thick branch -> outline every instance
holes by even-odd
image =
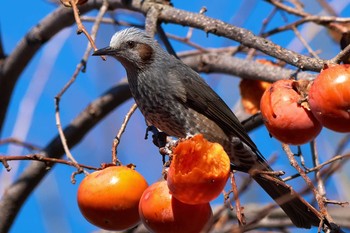
[[[164,21],[197,28],[209,33],[228,38],[238,42],[247,47],[256,49],[266,54],[279,59],[287,63],[302,69],[315,71],[319,71],[322,69],[325,62],[324,60],[312,58],[305,56],[284,48],[266,39],[255,35],[249,30],[225,23],[223,21],[208,17],[204,15],[189,12],[165,6],[160,13],[159,18]]]
[[[311,79],[315,78],[315,75],[309,73],[303,72],[297,72],[294,70],[284,68],[276,66],[264,65],[260,63],[254,61],[246,60],[234,57],[227,54],[219,54],[213,53],[201,54],[197,54],[185,56],[181,56],[181,52],[179,56],[185,63],[198,72],[212,73],[214,72],[227,74],[242,77],[248,79],[262,80],[272,82],[282,79],[292,78],[291,77],[299,79]]]

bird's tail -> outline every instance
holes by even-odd
[[[257,174],[253,176],[253,177],[256,182],[271,196],[284,211],[289,217],[295,226],[302,228],[309,228],[312,226],[318,226],[320,223],[320,218],[317,214],[317,212],[311,205],[307,205],[305,200],[303,200],[301,196],[291,189],[290,187],[277,177],[275,181],[263,174]]]
[[[230,143],[226,147],[226,149],[229,153],[233,169],[249,173],[256,182],[273,198],[289,217],[295,226],[302,228],[309,228],[312,226],[319,226],[320,222],[321,216],[317,210],[306,202],[303,198],[277,176],[270,175],[268,173],[273,171],[266,160],[258,150],[254,144],[248,144],[244,142],[238,137],[232,137]]]

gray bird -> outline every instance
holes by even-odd
[[[196,72],[179,60],[162,49],[159,44],[143,31],[135,28],[129,28],[118,32],[111,39],[110,46],[95,51],[93,55],[108,55],[114,57],[125,67],[131,92],[140,110],[147,121],[168,135],[183,138],[187,136],[202,133],[207,140],[221,144],[230,157],[234,169],[251,174],[254,179],[281,207],[297,227],[308,228],[319,225],[320,221],[319,217],[306,206],[299,195],[293,194],[288,188],[266,178],[257,172],[252,172],[253,170],[268,171],[273,171],[248,135],[236,116],[225,103],[206,83]],[[283,182],[279,177],[274,176],[279,182]]]

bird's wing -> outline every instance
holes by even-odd
[[[240,122],[227,105],[197,73],[182,63],[181,70],[177,64],[177,69],[168,69],[168,78],[177,77],[182,78],[183,87],[178,94],[180,100],[187,106],[206,116],[218,124],[224,131],[227,135],[239,137],[244,142],[254,151],[255,151],[259,154],[257,147],[248,135]]]

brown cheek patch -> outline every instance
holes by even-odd
[[[153,50],[149,45],[145,44],[139,44],[138,47],[139,55],[143,62],[148,62],[152,59],[153,51]]]

